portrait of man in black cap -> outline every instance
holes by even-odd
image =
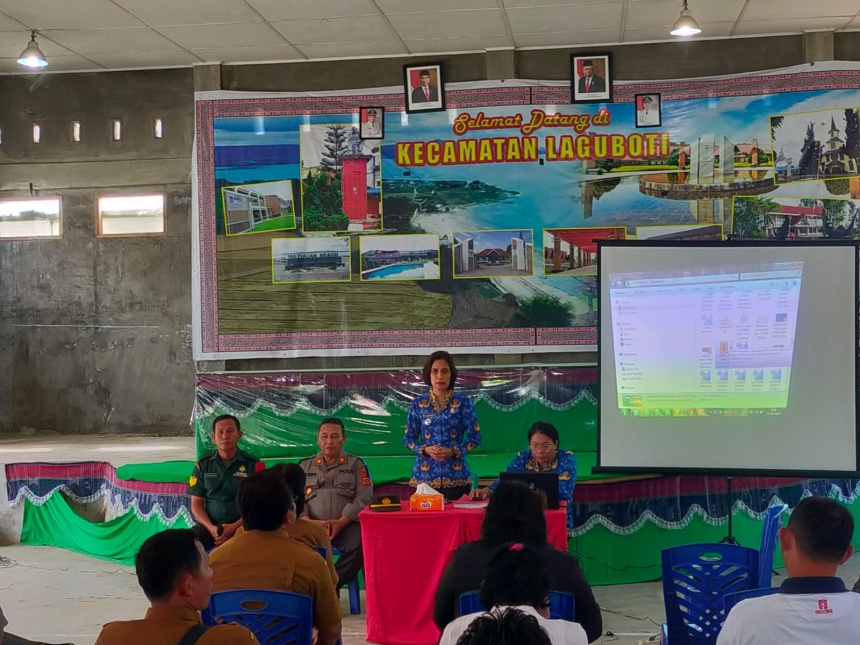
[[[382,116],[384,112],[383,108],[371,107],[373,108],[362,108],[361,113],[361,125],[360,134],[362,139],[374,139],[378,140],[383,138]]]
[[[606,93],[606,82],[604,78],[594,73],[594,63],[590,58],[582,61],[582,74],[579,80],[579,93]]]
[[[612,83],[611,56],[608,52],[603,54],[571,55],[571,102],[576,103],[589,103],[608,102],[612,100]]]

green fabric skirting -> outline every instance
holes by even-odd
[[[132,566],[135,555],[145,539],[166,528],[188,528],[188,522],[181,514],[169,525],[155,513],[145,520],[132,511],[106,522],[93,523],[80,516],[62,493],[57,489],[41,506],[26,500],[21,544],[55,546],[98,558]],[[588,580],[593,585],[632,583],[660,579],[660,555],[662,549],[683,544],[719,542],[727,533],[727,523],[719,524],[708,523],[700,516],[696,516],[682,530],[662,528],[650,521],[633,534],[620,535],[598,524],[582,535],[569,540],[569,551],[577,555]],[[757,549],[761,540],[762,522],[752,518],[745,512],[735,511],[733,526],[734,535],[742,545]],[[860,526],[860,499],[847,506]],[[782,567],[781,554],[777,548],[774,567]],[[855,548],[860,548],[860,531],[854,541]]]
[[[190,528],[189,524],[183,515],[178,515],[172,523],[165,523],[156,513],[145,520],[130,512],[105,522],[94,523],[80,516],[59,489],[40,505],[36,505],[25,499],[21,544],[55,546],[86,555],[122,564],[133,566],[135,557],[143,542],[152,535],[168,528]]]

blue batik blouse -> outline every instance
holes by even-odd
[[[407,417],[407,424],[403,444],[417,455],[409,485],[416,486],[421,482],[437,489],[472,485],[472,476],[464,456],[481,443],[481,435],[475,408],[467,395],[453,392],[447,404],[440,412],[434,409],[432,392],[416,397],[412,402]],[[453,449],[455,455],[444,461],[439,461],[419,453],[424,446],[438,445]]]
[[[573,514],[572,497],[577,476],[577,466],[575,454],[571,451],[563,450],[558,451],[554,460],[547,468],[541,468],[538,462],[533,456],[530,448],[519,452],[506,468],[506,472],[558,472],[559,500],[567,502],[567,530],[573,530]],[[499,483],[498,479],[487,488],[493,491]]]

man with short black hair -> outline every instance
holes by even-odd
[[[848,591],[841,578],[836,577],[837,568],[853,555],[852,539],[854,528],[853,518],[845,506],[835,500],[824,497],[811,497],[803,500],[796,506],[786,527],[780,529],[780,546],[789,578],[782,583],[778,594],[742,601],[730,613],[717,640],[718,645],[783,645],[796,643],[829,645],[860,643],[860,595]]]
[[[217,449],[199,458],[190,479],[187,493],[191,498],[191,510],[197,524],[193,529],[206,550],[221,544],[233,536],[242,523],[236,502],[236,498],[241,482],[252,473],[265,467],[256,457],[238,448],[238,444],[243,435],[238,417],[226,414],[217,417],[213,422],[211,438]]]
[[[372,482],[366,465],[362,459],[343,450],[346,440],[344,424],[339,418],[330,417],[322,420],[318,430],[318,443],[320,451],[317,455],[303,460],[299,464],[307,476],[305,494],[305,512],[310,519],[320,521],[326,526],[332,545],[340,551],[341,555],[335,565],[338,576],[338,590],[347,585],[355,578],[363,564],[361,534],[358,513],[369,504],[373,491]]]
[[[438,91],[437,87],[431,85],[431,75],[429,69],[422,69],[419,73],[419,86],[413,89],[411,97],[412,103],[436,102],[439,101]]]
[[[254,635],[244,627],[234,624],[206,628],[202,625],[199,612],[208,606],[213,586],[213,574],[202,546],[190,529],[168,529],[149,538],[143,543],[135,562],[138,581],[151,604],[144,619],[110,623],[104,626],[95,645],[152,645],[158,643],[185,645],[249,645],[256,642]]]
[[[244,530],[212,552],[210,559],[215,576],[215,592],[239,589],[252,589],[282,591],[308,595],[313,599],[313,623],[318,632],[318,645],[333,645],[341,635],[342,614],[334,585],[324,558],[310,547],[295,540],[288,535],[287,529],[296,519],[293,493],[278,474],[266,470],[253,474],[243,481],[240,487],[237,500],[243,522]]]

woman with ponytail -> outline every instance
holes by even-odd
[[[475,642],[475,632],[495,631],[497,639],[493,642],[528,643],[532,641],[522,639],[524,629],[535,631],[533,626],[527,627],[523,617],[531,618],[547,636],[552,645],[587,645],[588,640],[584,630],[578,623],[550,619],[548,607],[549,579],[544,549],[520,543],[512,543],[496,548],[491,557],[485,578],[480,587],[480,595],[483,606],[491,609],[484,614],[470,614],[456,619],[445,628],[439,645],[480,645],[481,641]],[[488,616],[496,621],[495,626],[484,621],[469,634],[472,624]]]
[[[434,622],[441,631],[459,615],[459,598],[461,594],[479,589],[489,573],[490,564],[499,548],[514,543],[519,543],[540,554],[545,563],[550,591],[572,592],[574,596],[576,621],[583,627],[589,643],[602,635],[602,619],[599,607],[575,556],[554,548],[548,544],[546,519],[544,514],[545,500],[541,491],[537,492],[521,481],[501,482],[490,499],[481,528],[481,537],[479,541],[464,544],[457,548],[439,583],[435,597]],[[493,606],[485,603],[485,607]]]

